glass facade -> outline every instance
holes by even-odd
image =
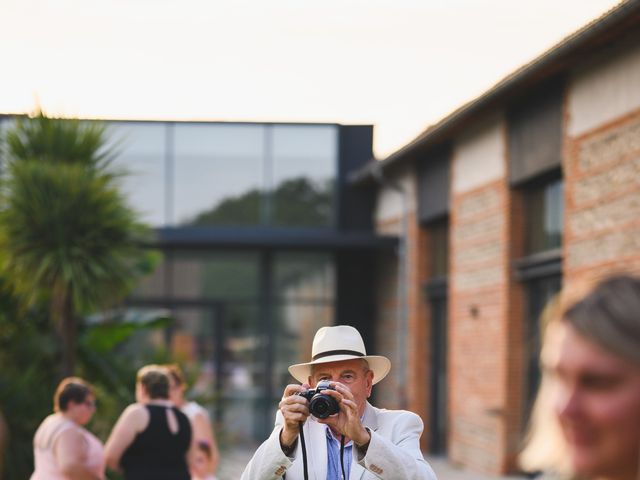
[[[166,133],[167,129],[166,124],[115,122],[108,124],[107,131],[109,135],[108,147],[116,150],[119,154],[114,161],[114,166],[128,174],[122,177],[121,186],[130,203],[140,214],[142,220],[150,225],[156,226],[164,224],[169,206],[166,177]]]
[[[202,225],[207,226],[257,226],[330,227],[334,225],[335,196],[334,192],[337,168],[338,127],[334,125],[245,124],[171,122],[108,122],[110,138],[108,146],[115,146],[120,153],[115,162],[116,166],[131,173],[123,179],[123,189],[133,207],[141,213],[143,220],[155,227]]]
[[[278,391],[289,382],[288,365],[311,358],[311,348],[314,332],[321,327],[333,324],[334,294],[335,287],[334,270],[331,256],[326,254],[298,253],[284,253],[274,256],[273,282],[275,289],[275,330],[277,334],[275,341],[275,363],[274,390]]]
[[[293,126],[279,125],[272,128],[273,163],[271,193],[272,191],[271,216],[274,224],[284,226],[327,226],[333,223],[333,213],[334,183],[337,148],[336,129],[330,126],[319,126],[312,129],[304,126]]]
[[[339,143],[344,128],[337,125],[176,122],[107,121],[108,147],[116,150],[113,167],[122,172],[121,189],[144,223],[158,229],[163,259],[151,275],[141,281],[127,300],[125,316],[139,319],[171,318],[168,328],[139,331],[123,349],[141,364],[150,359],[168,358],[181,364],[193,381],[188,394],[210,410],[219,437],[228,445],[253,443],[264,439],[273,427],[273,416],[284,387],[292,381],[287,366],[310,360],[313,334],[319,327],[336,323],[336,238],[341,239],[336,219]],[[240,246],[215,242],[232,230],[234,237],[254,241],[265,230],[227,227],[274,227],[272,233],[287,239],[283,244],[270,239]],[[300,227],[326,230],[331,241],[324,247],[295,244]],[[348,153],[367,161],[370,157],[370,137],[358,136],[358,142],[351,142]],[[13,119],[0,119],[0,128],[4,129]]]
[[[287,252],[273,254],[244,251],[230,251],[222,253],[179,251],[167,253],[161,266],[142,283],[131,299],[132,304],[145,304],[155,299],[161,304],[168,305],[173,321],[166,335],[165,346],[175,360],[199,372],[193,392],[210,410],[220,429],[235,442],[247,443],[265,437],[272,427],[273,415],[284,386],[292,382],[287,366],[309,360],[313,334],[319,327],[334,323],[334,305],[335,275],[332,255],[319,253]]]
[[[208,124],[175,124],[174,129],[174,166],[173,170],[174,208],[173,215],[169,223],[179,225],[195,224],[200,225],[257,225],[261,223],[260,210],[261,194],[265,189],[265,127],[258,125]]]

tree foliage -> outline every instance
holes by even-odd
[[[270,211],[268,223],[279,226],[314,227],[330,225],[333,205],[332,199],[333,187],[332,182],[317,184],[305,177],[296,177],[282,182],[268,196],[258,189],[252,189],[242,194],[225,198],[210,210],[200,213],[189,223],[193,225],[255,225],[260,223],[261,208],[265,208]]]
[[[141,246],[147,231],[138,221],[119,190],[118,180],[121,173],[110,170],[110,161],[116,153],[107,147],[105,129],[100,124],[50,118],[41,113],[37,117],[18,120],[15,129],[7,134],[8,175],[3,179],[0,200],[0,271],[5,278],[10,278],[15,294],[31,307],[45,301],[63,346],[61,374],[72,375],[74,368],[78,315],[107,307],[120,300],[130,289],[139,275],[143,257],[147,254]]]

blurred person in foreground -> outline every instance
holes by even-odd
[[[529,439],[520,459],[522,467],[529,471],[540,470],[549,472],[541,478],[560,478],[590,480],[640,480],[640,278],[627,275],[615,275],[600,281],[581,294],[565,288],[557,301],[548,308],[543,318],[547,321],[541,355],[543,378],[532,416]]]
[[[148,365],[138,371],[136,385],[136,398],[137,402],[127,407],[121,415],[114,427],[106,444],[106,461],[109,468],[123,473],[125,480],[190,480],[188,464],[192,450],[192,432],[189,420],[169,399],[170,374],[166,368],[156,365]]]
[[[95,412],[96,406],[95,396],[91,386],[82,379],[75,377],[69,377],[62,380],[56,389],[53,400],[54,413],[46,417],[40,425],[35,434],[33,443],[35,468],[30,480],[93,480],[104,479],[105,460],[103,446],[99,439],[84,428]]]
[[[170,400],[185,413],[191,422],[194,440],[197,446],[195,461],[198,477],[208,480],[213,480],[219,460],[219,453],[213,430],[211,423],[209,412],[195,401],[186,401],[185,394],[187,387],[187,383],[184,375],[180,367],[174,364],[164,365],[169,372],[171,381],[170,386]]]
[[[341,471],[344,464],[345,480],[393,479],[398,480],[435,480],[435,474],[422,455],[419,442],[423,429],[423,423],[417,415],[407,411],[377,409],[366,400],[371,394],[373,385],[382,380],[390,370],[390,363],[387,357],[367,355],[359,332],[351,326],[335,326],[318,329],[313,341],[311,362],[289,366],[289,373],[303,385],[291,384],[286,387],[276,415],[275,427],[271,435],[258,449],[244,471],[242,479],[249,480],[281,479],[286,472],[286,480],[303,480],[303,455],[300,436],[301,424],[307,453],[309,478],[333,480],[342,479]],[[338,412],[323,420],[310,415],[310,404],[306,397],[299,396],[322,381],[328,381],[328,388],[319,391],[337,402]],[[341,463],[341,443],[345,445]]]

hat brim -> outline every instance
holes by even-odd
[[[290,373],[295,379],[301,383],[308,382],[312,369],[313,365],[358,359],[362,359],[366,361],[373,372],[373,384],[377,383],[386,377],[390,370],[391,366],[390,360],[383,356],[370,355],[368,356],[342,355],[332,355],[310,362],[292,365],[288,369]]]

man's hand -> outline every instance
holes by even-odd
[[[358,446],[367,445],[370,440],[370,434],[364,427],[361,422],[358,406],[355,401],[353,395],[347,386],[338,382],[332,382],[329,384],[337,390],[323,390],[321,393],[329,395],[337,401],[340,409],[339,413],[324,419],[318,419],[318,423],[323,423],[328,425],[333,429],[345,436],[345,441],[350,438]]]
[[[303,397],[296,394],[304,391],[310,388],[308,384],[299,385],[291,384],[285,388],[282,399],[279,404],[279,408],[284,418],[284,425],[280,435],[280,442],[282,446],[287,447],[293,445],[297,439],[299,432],[299,424],[305,422],[309,415],[308,401]]]

